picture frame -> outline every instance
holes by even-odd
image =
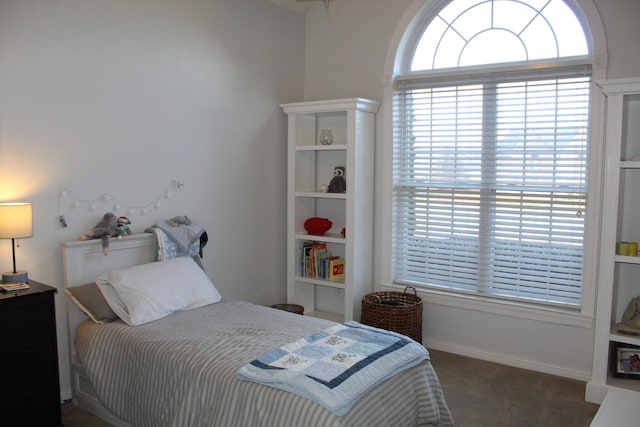
[[[617,378],[636,379],[640,379],[640,347],[627,344],[615,343],[612,353],[612,375]]]

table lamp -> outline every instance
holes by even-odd
[[[28,276],[26,271],[17,271],[15,257],[15,239],[26,238],[32,237],[32,207],[31,203],[0,203],[0,239],[12,239],[12,248],[13,272],[6,272],[2,274],[2,283],[8,283],[28,282]]]

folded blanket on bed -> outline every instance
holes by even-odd
[[[353,404],[373,386],[401,371],[429,358],[427,350],[421,345],[402,335],[364,325],[353,321],[329,327],[308,337],[284,345],[261,356],[240,368],[238,375],[239,379],[252,381],[289,391],[313,400],[338,415],[345,415]]]

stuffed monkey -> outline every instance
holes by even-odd
[[[79,236],[79,240],[101,239],[102,241],[103,254],[108,256],[109,244],[109,237],[116,235],[117,217],[112,213],[106,213],[103,217],[94,227],[89,233]]]
[[[116,227],[115,234],[120,240],[124,235],[128,235],[132,234],[131,228],[129,227],[131,223],[131,221],[125,216],[121,216],[117,218],[117,222]]]

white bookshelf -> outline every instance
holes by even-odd
[[[640,242],[640,161],[629,160],[640,154],[640,79],[620,79],[603,81],[598,83],[606,97],[605,171],[598,282],[597,307],[592,375],[587,385],[586,400],[600,404],[611,388],[640,391],[640,374],[637,379],[616,377],[614,363],[616,354],[615,345],[640,346],[640,336],[632,336],[618,333],[615,327],[621,320],[624,311],[632,298],[640,295],[640,256],[616,256],[616,243],[622,241]]]
[[[303,305],[305,314],[337,321],[359,320],[362,296],[372,291],[373,199],[373,160],[375,121],[378,104],[371,100],[356,98],[285,104],[281,105],[288,118],[287,256],[287,303]],[[300,270],[300,250],[306,241],[325,242],[329,252],[344,259],[344,279],[337,281],[326,280],[315,277],[305,277]],[[328,218],[332,223],[332,228],[322,236],[309,236],[304,228],[304,222],[311,217]],[[329,185],[336,166],[345,166],[346,193],[322,192],[322,185]],[[330,130],[333,135],[333,144],[321,145],[319,140],[320,130]],[[340,232],[344,227],[346,232],[344,238]]]

